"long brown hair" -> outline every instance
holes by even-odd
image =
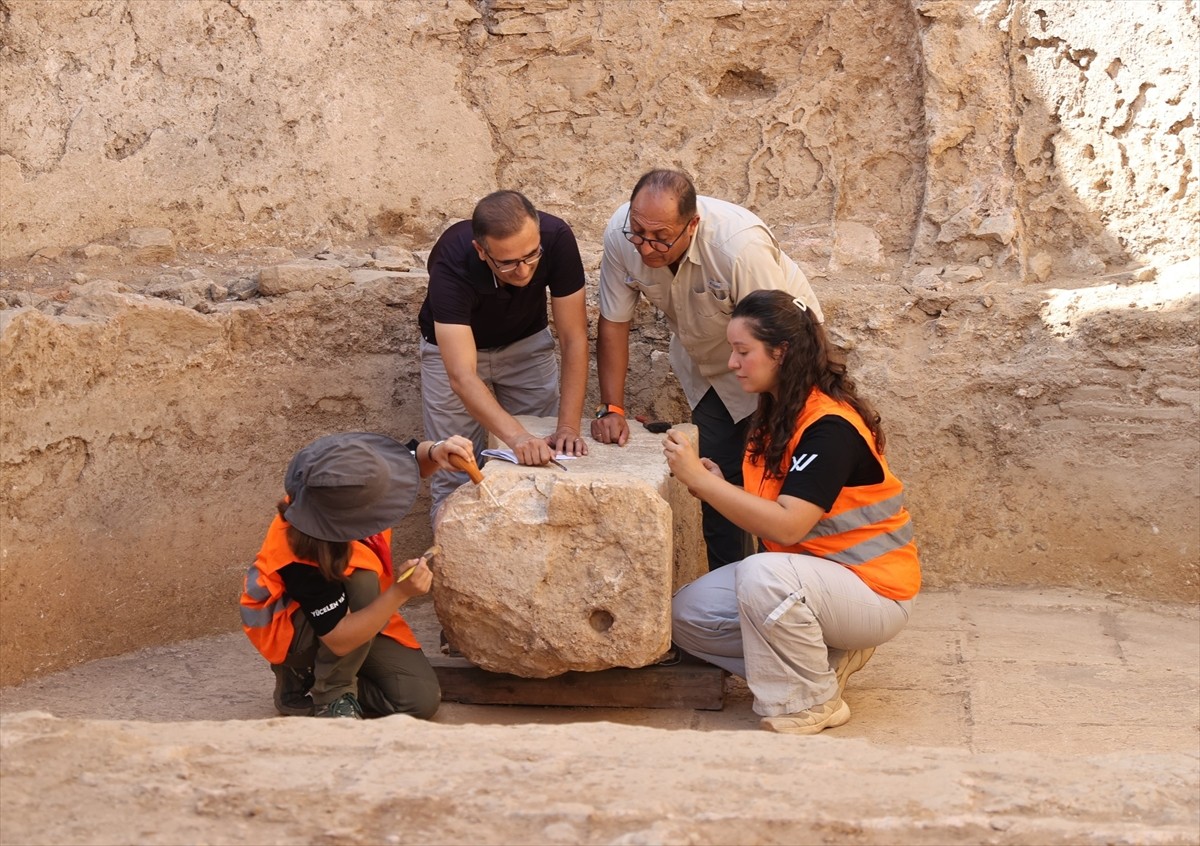
[[[858,413],[873,436],[877,451],[882,455],[886,443],[880,416],[869,402],[857,394],[855,382],[847,375],[844,354],[830,344],[823,328],[810,309],[802,308],[789,293],[779,290],[757,290],[740,300],[732,312],[731,319],[743,318],[751,335],[764,344],[771,354],[781,351],[778,375],[778,403],[770,393],[760,393],[758,406],[750,425],[746,448],[751,458],[762,460],[767,475],[776,478],[783,477],[782,464],[801,412],[813,388],[818,388],[833,399],[847,403]]]
[[[350,543],[321,540],[313,537],[288,524],[286,532],[286,539],[293,553],[299,558],[316,562],[323,576],[329,581],[346,581],[345,571],[350,558]],[[281,517],[286,521],[284,514],[290,504],[285,498],[277,503],[277,509]]]

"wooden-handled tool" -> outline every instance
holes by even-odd
[[[481,486],[491,499],[498,508],[500,503],[484,482],[484,477],[480,469],[473,461],[469,462],[456,454],[450,454],[449,461],[452,466],[457,469],[466,472],[474,484]]]
[[[422,561],[426,563],[430,561],[441,552],[439,544],[434,544],[421,555],[417,564],[409,568],[395,579],[397,583],[402,582],[409,578],[415,571]]]
[[[454,468],[467,473],[474,484],[481,484],[484,478],[482,473],[478,466],[473,462],[469,463],[458,455],[453,453],[449,455],[449,462]]]

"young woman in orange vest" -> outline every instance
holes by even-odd
[[[760,290],[747,295],[735,306],[726,334],[733,350],[728,363],[744,390],[760,395],[743,458],[743,488],[727,483],[714,463],[698,455],[685,435],[668,431],[663,448],[672,472],[692,493],[760,540],[760,553],[718,569],[679,590],[673,601],[673,639],[679,647],[746,679],[764,729],[808,735],[848,722],[851,712],[842,695],[848,676],[862,667],[878,645],[894,637],[906,623],[920,584],[920,568],[901,483],[893,476],[883,455],[885,439],[877,412],[857,392],[838,353],[829,345],[823,327],[803,304],[782,291]]]
[[[250,640],[269,662],[276,677],[274,697],[277,710],[283,715],[356,718],[402,714],[430,718],[441,703],[437,677],[398,609],[408,600],[428,592],[433,576],[424,558],[415,558],[394,566],[390,548],[392,527],[413,508],[421,479],[440,469],[451,470],[451,455],[474,464],[472,441],[460,436],[406,446],[383,435],[353,432],[320,437],[295,454],[284,477],[285,494],[257,557],[247,572],[240,604],[243,627]]]

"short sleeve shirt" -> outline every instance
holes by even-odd
[[[535,334],[548,326],[546,291],[552,297],[566,297],[584,288],[585,277],[576,239],[568,224],[556,216],[539,211],[541,245],[544,252],[528,285],[522,287],[506,285],[479,256],[472,243],[473,237],[470,220],[454,223],[438,240],[429,257],[429,285],[418,319],[421,333],[427,342],[435,343],[434,322],[471,326],[477,349],[490,349],[510,344]]]
[[[697,197],[700,224],[675,273],[668,267],[651,269],[642,262],[636,248],[622,235],[628,220],[629,203],[620,206],[605,230],[599,294],[601,316],[616,323],[632,320],[638,296],[643,295],[666,317],[673,334],[669,358],[691,407],[695,407],[710,387],[715,389],[736,422],[750,415],[756,406],[758,396],[744,392],[727,366],[730,351],[725,332],[735,303],[755,289],[783,289],[792,293],[823,319],[818,301],[801,269],[784,252],[768,228],[756,215],[737,205],[709,197]]]
[[[851,487],[881,483],[884,478],[882,467],[875,458],[863,437],[849,421],[836,415],[829,415],[819,419],[806,429],[789,460],[789,467],[779,494],[795,497],[818,506],[827,512],[831,508],[844,487]]]
[[[279,569],[286,593],[299,604],[318,637],[322,637],[332,631],[349,610],[348,602],[344,584],[339,581],[328,581],[317,567],[300,562],[294,562]]]

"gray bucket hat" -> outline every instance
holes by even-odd
[[[295,454],[286,472],[284,486],[291,502],[283,516],[287,522],[309,536],[326,541],[342,542],[364,539],[394,525],[411,510],[417,496],[420,480],[418,464],[408,448],[389,437],[373,433],[352,432],[334,434],[318,438]]]

